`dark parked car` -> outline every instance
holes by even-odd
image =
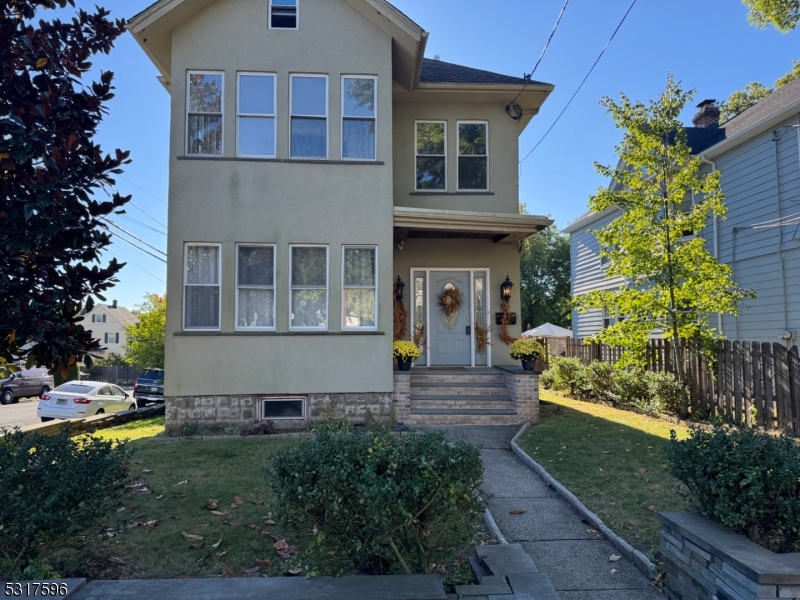
[[[12,373],[7,379],[0,379],[0,404],[6,405],[18,402],[20,398],[33,397],[46,393],[55,386],[53,378],[45,368],[40,368],[28,369],[22,368],[22,370]]]
[[[134,382],[134,390],[133,394],[139,409],[150,403],[164,403],[164,373],[163,369],[151,368],[146,368]]]

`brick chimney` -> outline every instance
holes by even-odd
[[[695,127],[702,128],[710,128],[719,126],[720,112],[720,107],[716,100],[712,99],[707,99],[696,106],[700,109],[693,118],[692,121]]]
[[[113,300],[111,308],[115,309],[119,307],[118,306],[117,300]]]

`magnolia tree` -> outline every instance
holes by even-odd
[[[94,54],[110,52],[115,39],[124,31],[124,21],[110,21],[106,10],[97,6],[94,13],[81,10],[69,21],[35,19],[45,10],[74,4],[74,0],[0,0],[0,359],[47,366],[65,376],[81,359],[91,365],[89,354],[101,345],[81,323],[83,310],[92,310],[94,297],[104,300],[102,293],[113,285],[122,266],[115,259],[102,266],[101,251],[111,243],[103,218],[122,207],[129,199],[113,193],[103,202],[94,196],[114,184],[113,174],[120,173],[120,166],[128,162],[128,153],[117,149],[112,155],[104,154],[94,138],[112,95],[113,72],[99,73],[97,81],[85,81]]]
[[[685,232],[701,232],[711,217],[724,218],[726,212],[719,171],[702,175],[700,159],[692,156],[679,115],[692,95],[670,76],[664,94],[647,105],[622,96],[619,104],[606,97],[601,101],[625,135],[617,150],[620,161],[618,167],[596,165],[598,173],[621,184],[600,191],[589,200],[590,208],[597,213],[616,206],[623,212],[619,218],[594,232],[601,245],[601,256],[608,259],[607,278],[622,277],[627,283],[617,289],[593,292],[575,299],[579,310],[606,309],[612,318],[612,324],[595,336],[595,340],[626,347],[623,363],[640,363],[650,335],[657,330],[672,340],[673,357],[681,382],[686,380],[682,340],[713,340],[717,332],[710,326],[709,315],[716,313],[737,314],[742,301],[752,293],[737,286],[733,280],[731,267],[718,262],[707,249],[705,240],[699,236],[687,236]],[[688,408],[684,393],[683,412]]]

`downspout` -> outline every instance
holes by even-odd
[[[716,215],[713,215],[713,238],[714,256],[717,261],[719,261],[719,248],[718,225],[718,219]],[[723,328],[722,313],[717,313],[717,328],[719,337],[723,336]],[[705,156],[701,155],[700,157],[702,162],[709,164],[712,168],[712,173],[717,171],[715,162],[708,160]],[[734,273],[734,282],[735,280],[735,271]]]
[[[782,297],[783,313],[784,323],[783,330],[788,330],[787,298],[785,264],[782,248],[782,227],[775,227],[777,234],[777,253],[780,261],[781,267]],[[780,138],[776,129],[773,133],[772,139],[774,143],[775,167],[776,191],[776,201],[777,217],[779,221],[781,217],[781,200],[780,187],[779,156],[778,145]],[[790,346],[791,342],[789,339],[788,343]]]

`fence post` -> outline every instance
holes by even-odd
[[[766,415],[765,411],[766,401],[764,391],[765,387],[763,377],[761,346],[757,341],[752,344],[751,356],[752,368],[752,391],[753,403],[756,409],[756,417],[755,422],[758,426],[766,428]]]
[[[797,346],[793,346],[789,352],[789,356],[790,394],[792,413],[793,430],[796,435],[800,433],[800,422],[797,421],[800,416],[800,385],[800,355]]]
[[[762,368],[764,380],[765,418],[767,430],[772,430],[776,428],[776,416],[777,412],[775,402],[776,383],[773,377],[773,361],[772,344],[765,342],[761,345]]]
[[[785,347],[779,343],[773,343],[773,350],[776,388],[777,395],[776,402],[778,418],[778,427],[780,431],[784,432],[791,423],[792,416],[789,367],[788,353]]]

